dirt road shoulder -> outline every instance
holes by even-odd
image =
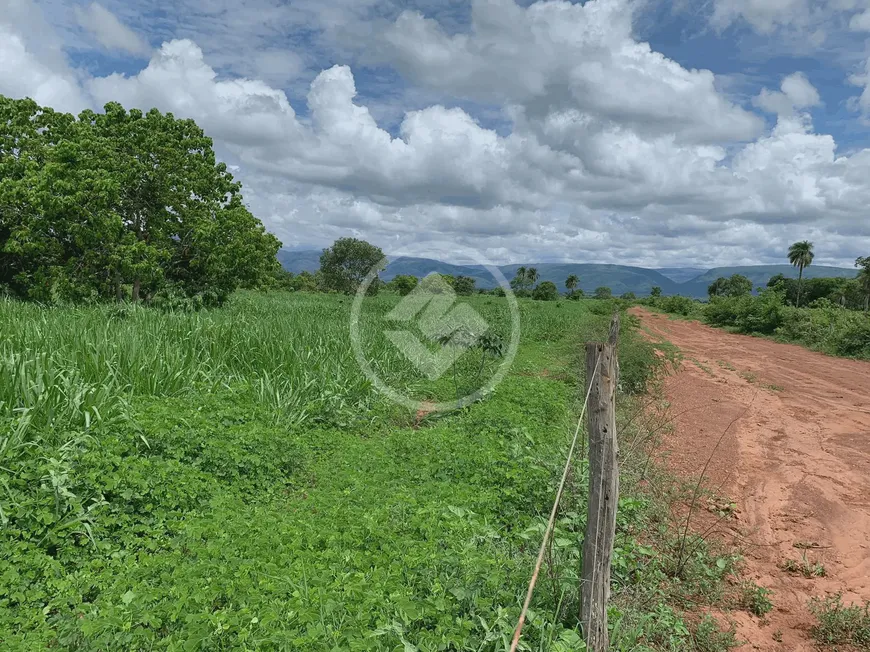
[[[683,358],[679,371],[666,380],[665,392],[675,421],[665,443],[673,471],[687,478],[698,478],[708,461],[707,485],[733,500],[738,510],[727,528],[745,553],[747,577],[772,591],[773,610],[763,619],[736,614],[739,638],[747,643],[742,649],[803,651],[817,649],[808,633],[813,619],[807,605],[811,598],[842,593],[845,603],[870,600],[870,363],[829,357],[803,348],[725,332],[696,322],[679,321],[641,309],[633,309],[649,334],[678,346]]]

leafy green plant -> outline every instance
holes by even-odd
[[[692,629],[692,637],[695,649],[699,652],[725,652],[739,646],[739,642],[736,638],[735,630],[733,627],[727,630],[723,631],[720,627],[719,623],[710,615],[705,615],[696,626]]]
[[[750,613],[759,617],[763,617],[772,610],[773,604],[770,598],[772,594],[770,590],[760,586],[750,581],[746,581],[740,587],[738,598],[738,605]]]
[[[813,599],[809,606],[812,613],[817,617],[819,622],[812,629],[813,636],[820,644],[829,645],[853,645],[861,649],[870,650],[870,602],[860,605],[844,605],[840,594],[822,599]]]

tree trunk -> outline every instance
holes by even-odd
[[[138,274],[134,279],[132,290],[132,301],[135,303],[139,301],[140,294],[141,280]]]
[[[802,277],[803,267],[799,267],[799,283],[796,307],[800,308],[800,303],[802,291]]]
[[[121,277],[119,272],[116,272],[114,281],[116,300],[120,303],[123,299],[123,293],[121,281]]]

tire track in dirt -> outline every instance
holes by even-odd
[[[807,607],[810,598],[842,592],[845,603],[870,600],[870,363],[830,357],[797,346],[729,333],[694,322],[675,320],[641,309],[632,309],[650,334],[678,346],[684,358],[679,371],[666,380],[665,392],[676,421],[665,439],[671,469],[686,478],[698,478],[713,450],[707,484],[737,503],[737,519],[728,523],[746,557],[746,577],[773,591],[774,610],[762,620],[735,611],[739,639],[747,642],[741,649],[815,651],[809,630],[814,620]],[[781,570],[786,559],[801,561],[804,554],[811,563],[822,563],[827,576],[810,579]],[[814,549],[797,549],[794,544],[816,544]],[[721,442],[722,434],[734,418],[736,422]]]

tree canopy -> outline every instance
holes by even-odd
[[[324,283],[327,289],[348,294],[356,292],[362,282],[375,266],[380,266],[384,258],[384,254],[380,248],[365,241],[354,238],[345,237],[336,240],[330,248],[324,249],[320,259],[320,270],[323,275]],[[378,287],[373,283],[371,287]]]
[[[554,282],[548,281],[544,281],[537,285],[532,293],[532,298],[536,300],[554,301],[558,299],[558,290]]]
[[[454,289],[457,294],[467,296],[473,294],[475,290],[475,279],[467,276],[459,275],[456,278],[453,284]]]
[[[410,275],[397,275],[388,284],[388,288],[403,296],[408,294],[418,285],[419,280],[416,276]]]
[[[730,277],[721,277],[708,287],[708,293],[710,297],[724,296],[731,297],[743,296],[751,293],[753,288],[752,281],[748,278],[739,274],[735,274]]]
[[[192,120],[176,119],[171,113],[127,111],[117,103],[106,104],[103,114],[85,110],[77,117],[41,107],[30,99],[16,100],[0,96],[0,283],[20,297],[41,300],[93,300],[113,297],[145,300],[170,287],[220,303],[235,287],[256,285],[276,275],[279,242],[244,205],[240,186],[222,163],[216,161],[211,141]]]

